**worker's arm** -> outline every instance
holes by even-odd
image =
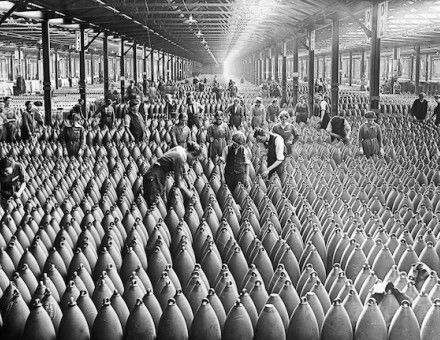
[[[131,119],[129,115],[127,113],[126,116],[124,118],[124,127],[126,131],[130,137],[130,139],[134,141],[135,139],[129,128]]]
[[[22,165],[20,163],[19,168],[19,179],[21,183],[19,188],[14,194],[15,197],[17,198],[21,197],[21,196],[23,192],[26,187],[26,183],[28,179],[27,175],[25,173]]]

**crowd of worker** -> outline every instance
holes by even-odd
[[[229,187],[232,192],[239,182],[249,187],[249,169],[252,157],[248,144],[250,139],[257,142],[262,148],[266,149],[267,167],[261,174],[263,178],[269,178],[276,173],[281,176],[286,158],[291,157],[294,145],[300,138],[296,128],[297,124],[309,124],[311,116],[315,116],[314,121],[318,121],[316,128],[327,132],[331,142],[341,142],[348,145],[352,142],[350,120],[338,115],[332,115],[330,102],[322,88],[316,95],[314,107],[310,110],[306,96],[300,96],[295,106],[285,102],[280,108],[280,96],[274,83],[267,88],[262,87],[262,96],[255,98],[254,104],[248,110],[234,81],[231,81],[225,87],[215,78],[211,81],[195,77],[192,84],[166,84],[174,88],[172,93],[166,93],[160,82],[155,91],[156,100],[165,98],[167,118],[173,119],[175,123],[170,131],[172,148],[150,167],[144,177],[144,197],[149,205],[153,205],[160,195],[163,199],[165,179],[168,173],[174,172],[174,184],[187,196],[191,196],[190,183],[186,174],[186,168],[203,154],[201,144],[206,143],[208,154],[204,157],[209,157],[214,164],[219,165],[222,179]],[[60,127],[59,139],[65,156],[81,156],[86,146],[86,129],[90,129],[90,119],[97,123],[92,127],[111,130],[116,127],[125,129],[131,140],[138,143],[146,140],[146,123],[153,113],[147,108],[153,94],[145,95],[140,86],[131,81],[123,98],[114,92],[104,100],[100,107],[87,118],[81,98],[66,115]],[[22,110],[14,110],[11,106],[11,97],[6,97],[0,105],[0,139],[7,142],[24,141],[38,137],[38,133],[44,128],[44,113],[39,102],[27,102]],[[358,136],[359,152],[367,157],[384,155],[381,127],[375,122],[376,116],[375,112],[369,111],[365,113],[366,122],[360,126]],[[25,175],[19,165],[6,158],[0,161],[0,183],[2,202],[12,196],[20,193],[21,185],[25,180]],[[218,101],[225,96],[231,99],[232,104],[222,109],[209,113],[204,112],[204,106],[195,100],[195,92],[206,92],[208,88]],[[412,106],[411,114],[418,122],[427,119],[428,104],[423,92]],[[440,99],[436,96],[437,105],[433,111],[436,125],[440,124]],[[116,112],[115,103],[125,103],[126,109],[119,121]],[[195,132],[206,130],[206,140],[200,140]],[[271,103],[265,108],[262,97],[271,96]],[[184,104],[177,109],[176,103],[183,100]]]

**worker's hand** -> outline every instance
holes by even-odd
[[[78,156],[83,156],[84,152],[84,150],[82,147],[78,152]]]
[[[364,154],[363,149],[364,148],[360,147],[359,152],[359,154],[363,155]]]
[[[63,156],[66,157],[68,156],[68,153],[66,148],[63,148]]]
[[[269,173],[269,172],[267,169],[265,172],[264,170],[261,174],[262,177],[264,178],[268,177]]]
[[[380,149],[380,155],[383,156],[384,156],[384,150],[382,146]]]

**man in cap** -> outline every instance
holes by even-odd
[[[349,144],[351,129],[350,125],[346,119],[340,116],[336,115],[337,116],[332,117],[326,129],[326,131],[330,134],[332,142],[336,140],[341,141],[345,144]]]
[[[168,151],[152,166],[148,170],[144,176],[143,181],[143,188],[144,198],[147,204],[150,208],[157,203],[158,198],[161,197],[166,201],[165,192],[165,180],[168,174],[173,172],[174,178],[174,187],[179,188],[189,199],[193,194],[188,188],[191,182],[187,174],[186,168],[193,165],[194,163],[202,153],[202,148],[196,143],[191,141],[187,143],[187,147],[178,146],[173,148]],[[187,183],[188,187],[185,185],[183,181]]]
[[[278,103],[278,99],[274,98],[276,99],[273,99],[271,104],[267,107],[267,110],[266,119],[269,125],[269,126],[273,126],[278,120],[279,115],[281,110],[279,105]]]
[[[132,140],[136,142],[140,142],[144,140],[146,135],[146,125],[144,120],[139,111],[139,106],[140,102],[136,99],[131,99],[129,102],[129,108],[127,113],[124,119],[124,125],[127,132],[130,136]]]
[[[60,135],[60,140],[64,150],[64,154],[66,154],[70,157],[75,156],[81,156],[85,147],[85,132],[84,128],[80,123],[80,117],[79,113],[72,113],[69,118],[70,118],[69,123],[65,125]]]
[[[265,115],[266,113],[265,108],[262,103],[262,99],[261,97],[257,97],[255,103],[252,108],[251,114],[252,116],[251,120],[252,118],[251,124],[252,128],[260,128],[263,126]]]
[[[428,103],[426,99],[425,100],[426,94],[422,92],[419,94],[419,98],[414,101],[412,106],[411,109],[411,115],[420,122],[425,120],[427,115],[428,107]]]
[[[101,129],[107,126],[109,130],[113,128],[115,124],[115,112],[113,107],[112,106],[112,100],[108,98],[104,101],[104,105],[99,108],[98,111],[95,112],[95,116],[98,116],[100,120],[100,125]]]
[[[178,124],[176,124],[172,127],[171,134],[171,138],[173,147],[179,146],[186,147],[187,143],[191,140],[191,131],[187,125],[188,119],[188,117],[186,113],[180,113],[178,118],[179,118]]]
[[[195,126],[199,129],[201,126],[201,120],[203,113],[202,107],[201,106],[198,102],[194,101],[194,98],[192,94],[188,94],[187,99],[187,105],[188,125],[191,130],[193,126]]]
[[[231,104],[226,110],[226,112],[229,116],[229,127],[231,128],[235,128],[236,130],[240,129],[244,115],[244,110],[242,106],[240,104],[240,99],[238,98],[234,98],[234,102],[232,106]]]
[[[257,142],[262,143],[267,149],[267,170],[262,173],[262,177],[266,177],[270,178],[276,171],[280,178],[284,169],[283,163],[285,159],[285,155],[286,151],[285,144],[283,138],[279,135],[268,131],[261,128],[257,128],[254,132],[254,138],[256,138]]]
[[[233,192],[238,183],[242,183],[245,187],[249,187],[249,170],[251,162],[251,155],[248,148],[245,147],[246,139],[245,135],[240,131],[236,131],[232,137],[232,143],[224,148],[222,156],[219,160],[220,164],[223,165],[222,174],[222,179],[228,186],[231,192]]]
[[[44,122],[45,114],[43,109],[43,105],[41,101],[36,101],[32,104],[34,104],[35,110],[34,114],[34,118],[37,124],[37,126],[44,126]]]
[[[22,164],[14,161],[8,157],[3,157],[5,158],[0,159],[0,201],[3,208],[5,208],[8,200],[10,197],[18,198],[21,196],[26,186],[27,179],[28,179]]]
[[[12,101],[12,97],[5,97],[4,100],[3,117],[3,121],[5,134],[5,138],[6,142],[14,142],[16,138],[15,139],[17,124],[17,110],[12,107],[11,105]]]

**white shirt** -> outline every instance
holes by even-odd
[[[279,135],[274,133],[271,133],[271,135],[275,136],[275,147],[276,157],[278,161],[284,161],[285,157],[284,153],[284,149],[285,147],[283,138]]]

